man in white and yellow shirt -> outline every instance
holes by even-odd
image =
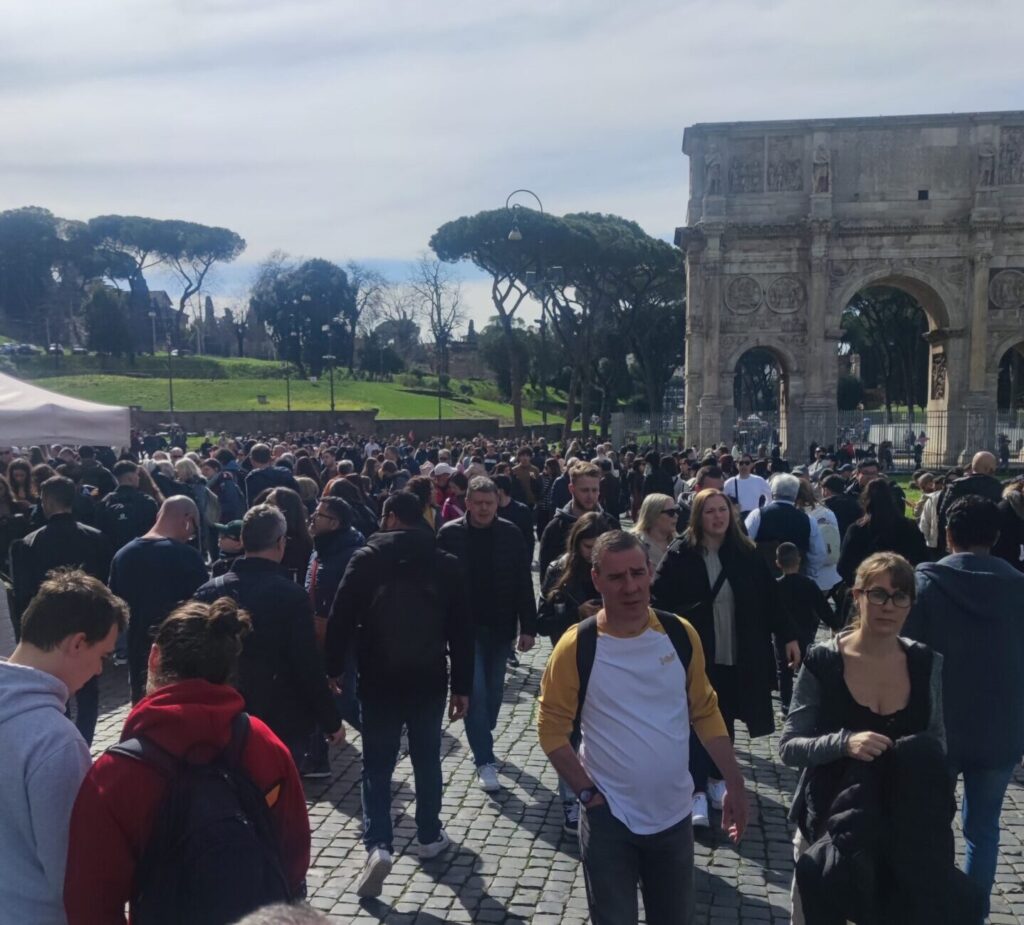
[[[572,786],[584,808],[578,832],[593,925],[634,925],[638,919],[636,888],[640,882],[648,925],[690,925],[694,916],[692,803],[694,786],[688,770],[690,724],[726,779],[727,795],[722,812],[722,826],[735,843],[742,835],[748,818],[745,786],[707,674],[698,633],[683,619],[650,610],[651,567],[645,549],[634,535],[615,531],[600,536],[593,549],[593,583],[602,596],[603,607],[596,616],[596,647],[581,709],[577,625],[563,635],[551,655],[542,682],[538,725],[540,742],[558,774]],[[678,620],[686,634],[673,633],[683,644],[677,648],[661,620]],[[578,755],[570,741],[578,709],[580,742]],[[680,656],[680,647],[689,660],[685,665]]]

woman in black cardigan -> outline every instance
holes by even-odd
[[[652,590],[654,606],[683,616],[696,627],[704,650],[709,678],[718,695],[720,710],[732,739],[736,719],[745,723],[751,738],[770,734],[775,728],[771,695],[776,675],[771,634],[783,641],[791,667],[799,666],[800,656],[795,626],[782,605],[776,582],[753,543],[740,530],[728,498],[718,489],[704,489],[694,496],[689,525],[683,536],[671,545],[656,574]],[[690,740],[690,769],[695,789],[693,825],[708,827],[707,804],[720,809],[725,790],[717,768],[694,735]]]
[[[928,551],[923,535],[915,522],[905,517],[898,506],[890,483],[882,477],[869,482],[862,493],[861,501],[865,514],[848,528],[843,539],[837,569],[845,584],[852,587],[857,569],[872,554],[884,551],[897,553],[915,566],[928,560]]]

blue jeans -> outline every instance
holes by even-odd
[[[465,719],[466,735],[473,753],[476,766],[496,763],[493,747],[493,734],[502,702],[509,644],[509,640],[502,634],[497,634],[488,627],[478,627],[476,634],[473,685],[468,712]]]
[[[996,873],[1002,803],[1014,770],[1015,764],[1000,768],[984,769],[962,769],[957,772],[964,779],[964,794],[961,812],[966,847],[965,854],[965,872],[985,896],[985,916],[990,912],[990,896]]]
[[[391,794],[392,777],[398,756],[403,724],[407,730],[409,752],[414,772],[417,834],[421,843],[435,842],[441,831],[440,812],[442,800],[441,729],[447,695],[443,693],[423,696],[405,696],[389,699],[371,697],[361,698],[363,770],[361,789],[364,831],[363,841],[368,851],[384,845],[389,852],[393,851],[392,837]]]

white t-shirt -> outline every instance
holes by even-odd
[[[760,505],[760,499],[763,495],[766,504],[772,500],[771,489],[767,481],[758,475],[752,474],[744,479],[734,475],[726,481],[723,489],[728,498],[736,501],[741,512],[749,512],[757,509]]]
[[[685,819],[692,812],[693,782],[689,770],[690,721],[686,693],[686,672],[668,635],[649,628],[638,637],[622,638],[600,633],[581,717],[580,761],[609,804],[612,814],[636,834],[655,834]]]

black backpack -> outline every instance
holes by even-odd
[[[443,660],[446,649],[444,628],[448,610],[446,595],[440,585],[436,559],[420,560],[401,556],[388,558],[383,564],[383,573],[359,627],[359,651],[372,652],[373,671],[380,679],[407,680],[414,683],[426,667]]]
[[[590,677],[596,656],[598,634],[596,617],[592,616],[580,622],[577,631],[576,662],[579,680],[576,715],[574,721],[573,738],[578,741],[581,717]],[[654,613],[673,646],[684,669],[688,673],[693,651],[689,635],[679,619],[673,614],[655,609]]]
[[[136,872],[131,918],[135,925],[227,925],[263,906],[292,900],[280,857],[278,842],[264,795],[242,768],[241,757],[250,731],[249,716],[243,712],[233,719],[229,745],[208,764],[193,764],[176,757],[145,737],[129,739],[109,748],[108,752],[137,760],[159,771],[170,783]]]

